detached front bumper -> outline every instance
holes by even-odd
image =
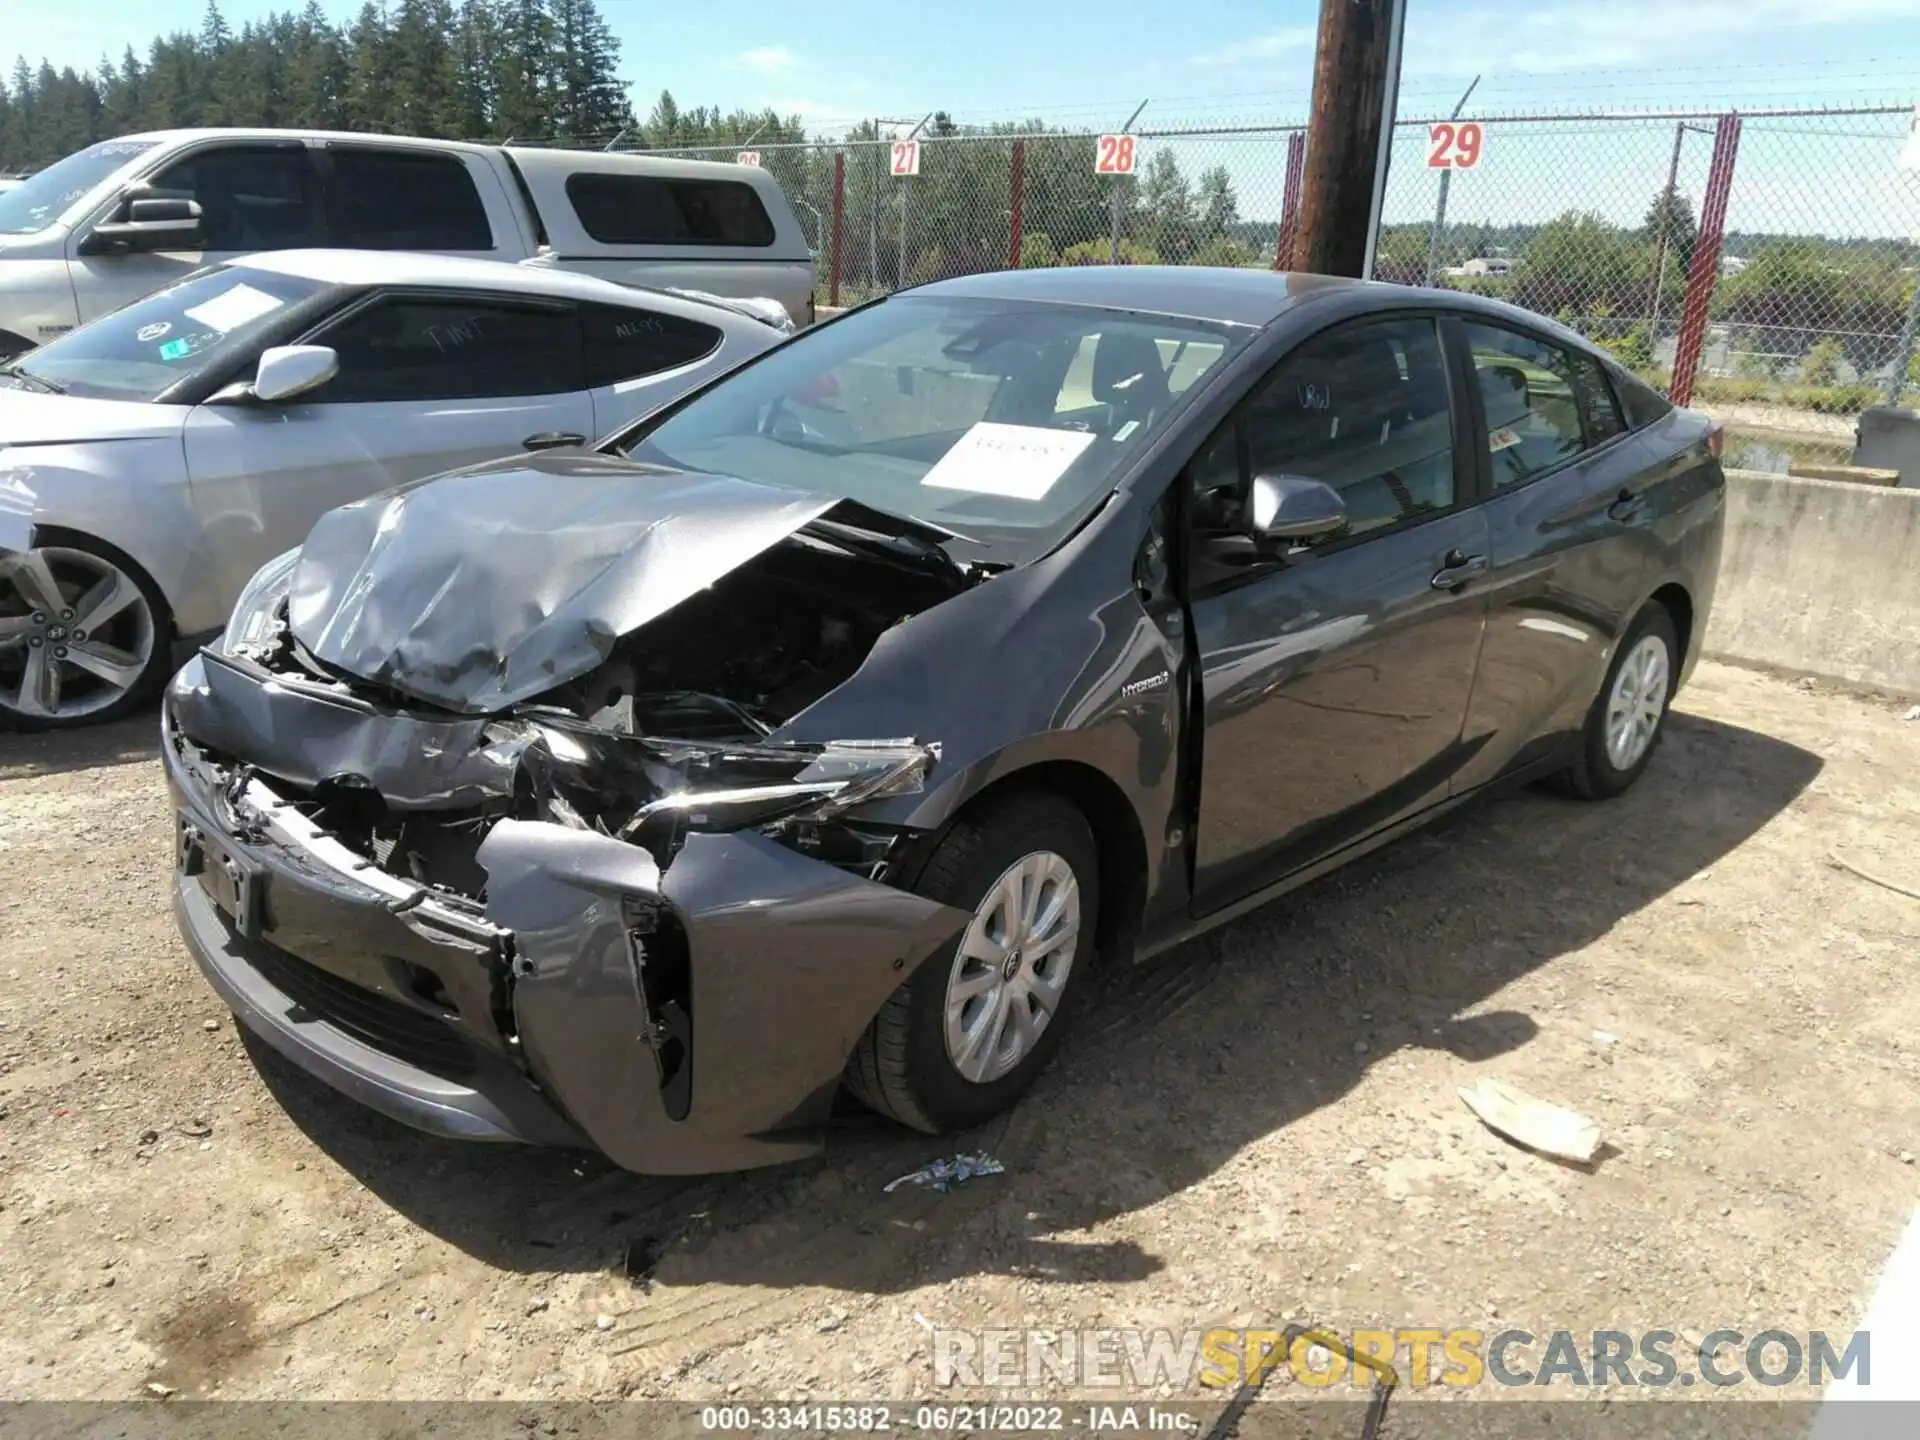
[[[480,849],[489,878],[485,906],[473,906],[386,873],[320,828],[267,779],[219,770],[179,724],[210,698],[198,660],[177,676],[163,711],[163,760],[180,823],[174,905],[182,934],[209,981],[248,1028],[326,1084],[409,1125],[456,1138],[592,1145],[626,1168],[646,1173],[704,1173],[775,1163],[817,1152],[845,1060],[873,1014],[923,960],[956,944],[968,915],[807,858],[757,833],[692,834],[664,873],[644,850],[601,834],[538,822],[499,821]],[[660,1004],[663,976],[674,998]]]

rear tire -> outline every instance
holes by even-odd
[[[1645,606],[1623,637],[1583,728],[1578,757],[1569,768],[1552,778],[1557,789],[1585,801],[1614,798],[1628,790],[1647,768],[1665,727],[1667,711],[1679,674],[1679,645],[1672,616],[1656,601]]]
[[[1092,962],[1099,900],[1097,851],[1089,825],[1076,807],[1055,793],[1037,789],[993,799],[957,819],[917,877],[915,892],[973,914],[974,920],[953,949],[931,957],[887,1001],[857,1044],[846,1071],[846,1087],[868,1106],[912,1128],[931,1133],[974,1126],[1011,1105],[1041,1072],[1059,1042]]]

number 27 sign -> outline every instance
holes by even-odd
[[[1447,121],[1433,124],[1429,127],[1428,169],[1471,169],[1478,164],[1483,154],[1484,136],[1481,124],[1472,121],[1458,122]]]
[[[917,176],[920,171],[920,143],[914,140],[897,140],[891,143],[890,164],[890,173],[894,176],[908,177]]]

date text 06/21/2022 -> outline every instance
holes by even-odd
[[[1098,1432],[1137,1430],[1162,1433],[1197,1433],[1202,1422],[1197,1414],[1181,1408],[1156,1404],[1012,1404],[986,1402],[893,1406],[881,1404],[753,1405],[736,1404],[701,1407],[699,1425],[706,1431],[742,1433],[819,1432],[870,1433],[905,1432],[930,1434],[1059,1432],[1076,1430]]]

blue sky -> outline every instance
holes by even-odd
[[[1179,6],[1160,0],[986,0],[936,9],[875,0],[741,0],[709,10],[654,0],[600,0],[620,40],[635,107],[643,115],[664,86],[682,103],[798,111],[816,133],[830,134],[864,116],[917,118],[936,107],[973,122],[1034,117],[1078,129],[1115,128],[1145,99],[1141,126],[1300,121],[1308,109],[1317,0],[1215,0]],[[1400,116],[1446,114],[1472,76],[1482,76],[1470,114],[1886,103],[1910,107],[1920,100],[1920,0],[1410,0]],[[1747,122],[1729,222],[1735,228],[1920,237],[1920,176],[1892,169],[1909,118],[1903,114]],[[1635,224],[1665,176],[1674,123],[1624,121],[1603,125],[1489,126],[1485,164],[1454,179],[1449,213],[1457,221],[1542,219],[1576,207]],[[198,27],[205,0],[72,0],[37,8],[32,26],[0,26],[0,65],[24,40],[29,60],[88,67],[131,42],[142,52],[156,32]],[[1227,165],[1249,218],[1278,214],[1285,137],[1149,140],[1172,148],[1186,172]],[[1436,174],[1425,169],[1422,133],[1401,131],[1386,204],[1389,222],[1431,215]],[[1681,184],[1698,205],[1713,141],[1687,136]],[[288,7],[291,0],[223,0],[230,24]],[[337,20],[359,8],[354,0],[321,0]]]
[[[821,127],[865,115],[918,115],[939,105],[965,120],[1043,112],[1049,119],[1116,125],[1145,97],[1148,118],[1298,116],[1306,110],[1317,0],[1217,0],[1173,7],[1162,0],[975,0],[967,6],[930,8],[867,0],[803,6],[788,0],[739,0],[716,11],[645,0],[601,0],[623,44],[625,70],[640,109],[664,86],[685,104],[761,105],[799,111]],[[1489,109],[1667,104],[1701,98],[1716,104],[1839,100],[1859,95],[1911,100],[1920,70],[1920,0],[1410,0],[1403,109],[1446,109],[1473,73],[1485,74],[1477,101]],[[140,51],[157,31],[197,27],[204,0],[68,0],[0,33],[0,60],[10,67],[16,46],[30,59],[87,67],[131,41]],[[280,7],[270,0],[227,0],[222,9],[235,24]],[[337,19],[358,7],[349,0],[322,0]]]

